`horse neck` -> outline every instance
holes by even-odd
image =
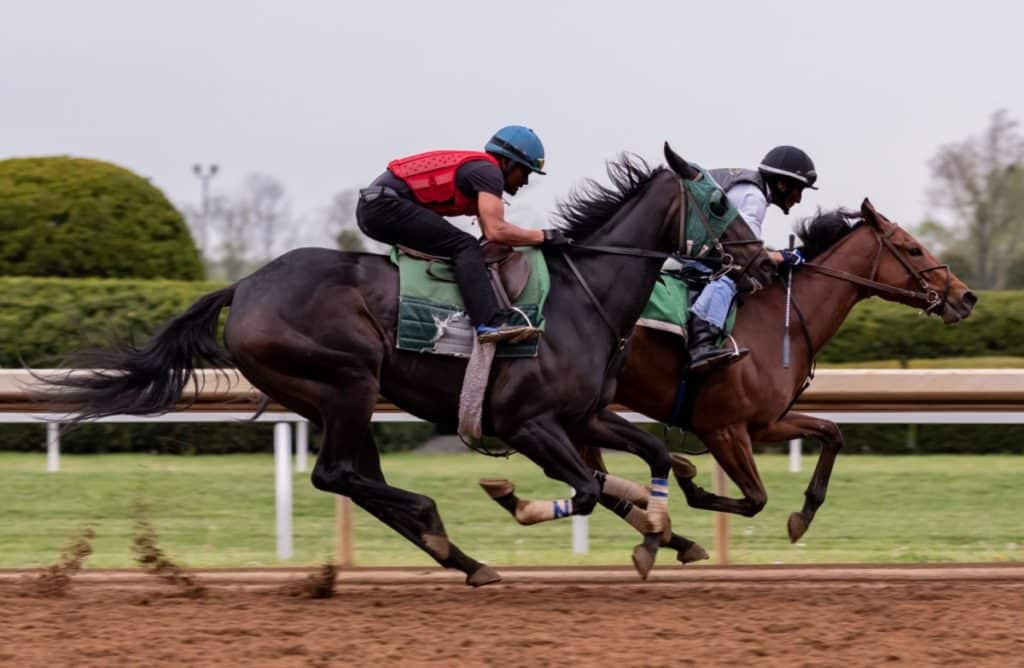
[[[812,355],[816,355],[837,332],[854,306],[866,296],[862,287],[849,281],[817,273],[811,268],[798,269],[793,282],[793,298],[805,316],[812,344]],[[875,261],[877,248],[876,240],[867,226],[854,231],[823,257],[815,263],[831,269],[844,272],[869,279]],[[791,336],[800,337],[798,315],[794,312],[791,317]]]
[[[601,253],[575,252],[571,256],[593,292],[604,308],[620,336],[626,336],[645,306],[659,274],[663,260]],[[674,200],[673,195],[679,191],[673,174],[665,173],[656,177],[640,195],[629,202],[600,230],[589,236],[581,243],[653,250],[668,250],[663,248],[668,230],[665,224],[669,208]]]
[[[809,268],[801,268],[795,272],[793,280],[793,305],[788,333],[791,344],[792,358],[788,370],[783,370],[781,354],[786,293],[785,282],[775,285],[756,295],[741,309],[737,332],[741,340],[753,349],[753,358],[764,377],[776,377],[780,374],[787,379],[784,385],[797,389],[809,373],[812,359],[836,333],[852,309],[866,295],[861,288],[853,283],[821,274]],[[870,234],[855,230],[856,238],[847,238],[841,248],[835,248],[813,262],[830,268],[865,277],[870,275],[875,253]],[[812,344],[809,351],[801,321],[801,312]]]

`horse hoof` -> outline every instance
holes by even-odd
[[[684,565],[690,563],[709,559],[709,555],[704,548],[695,543],[684,551],[679,552],[677,555],[679,562]]]
[[[787,528],[789,538],[791,543],[796,543],[804,534],[809,527],[809,521],[804,517],[802,513],[794,512],[788,517]]]
[[[643,544],[639,544],[634,549],[632,555],[632,561],[638,573],[643,580],[646,580],[654,565],[657,552],[653,552],[646,548]]]
[[[479,484],[492,499],[497,499],[508,495],[514,492],[515,488],[513,483],[506,479],[491,479],[485,478],[479,480]]]
[[[481,565],[479,568],[466,578],[466,583],[473,587],[479,587],[499,582],[502,578],[498,572],[492,568],[486,565]]]
[[[697,473],[697,468],[692,462],[685,457],[677,453],[670,453],[673,471],[676,477],[689,480],[695,477]]]

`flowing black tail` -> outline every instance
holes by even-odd
[[[72,423],[119,414],[134,415],[160,414],[171,410],[180,400],[187,384],[192,380],[197,394],[200,388],[194,372],[197,364],[221,368],[234,366],[229,354],[217,344],[216,333],[220,311],[231,304],[235,289],[234,285],[201,297],[181,315],[169,322],[140,349],[129,344],[77,352],[69,358],[66,366],[90,371],[71,371],[59,377],[37,377],[46,387],[36,395],[45,402],[70,414]]]

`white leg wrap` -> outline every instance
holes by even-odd
[[[647,513],[642,509],[634,505],[630,510],[624,519],[630,525],[639,532],[643,534],[650,533],[654,531],[653,527],[649,524]],[[671,522],[669,518],[663,531],[663,544],[667,544],[671,537]]]
[[[573,514],[573,504],[572,499],[549,501],[534,501],[520,500],[517,505],[515,517],[520,524],[528,525],[569,516]]]
[[[668,480],[665,478],[651,478],[650,499],[647,506],[647,518],[652,532],[664,532],[668,526],[668,495],[669,491]]]
[[[606,474],[604,486],[602,491],[607,494],[625,500],[642,507],[647,507],[649,496],[649,490],[643,486],[626,479],[610,474]]]

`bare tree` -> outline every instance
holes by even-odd
[[[1020,132],[1018,123],[1003,109],[993,113],[989,126],[982,134],[943,146],[930,162],[935,183],[931,193],[933,203],[953,214],[953,227],[948,229],[947,250],[959,254],[970,262],[973,277],[977,288],[1004,289],[1012,279],[1014,263],[1024,255],[1024,139]],[[927,230],[934,234],[937,229],[930,223]]]
[[[220,197],[210,200],[210,221],[215,232],[220,241],[219,248],[220,253],[219,272],[225,280],[235,281],[244,276],[248,268],[248,260],[251,248],[252,218],[249,209],[238,201]]]
[[[261,260],[269,260],[276,254],[276,250],[286,236],[290,233],[291,221],[283,184],[272,176],[261,173],[251,173],[246,177],[240,204],[246,211],[248,219],[246,226]]]
[[[369,239],[358,229],[355,213],[359,195],[357,188],[346,188],[335,194],[323,215],[324,226],[335,243],[339,250],[363,252],[380,249],[379,245]]]

